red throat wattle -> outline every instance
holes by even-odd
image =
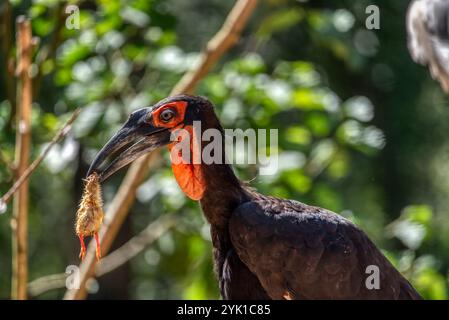
[[[178,184],[184,193],[190,198],[194,200],[201,200],[205,192],[206,186],[204,175],[201,167],[201,163],[196,163],[195,159],[200,159],[201,154],[196,154],[202,150],[195,145],[194,142],[193,126],[186,126],[182,128],[189,134],[190,144],[190,157],[189,161],[182,160],[182,154],[180,151],[177,153],[172,151],[176,144],[181,141],[179,138],[177,142],[172,143],[168,146],[171,153],[172,169]]]

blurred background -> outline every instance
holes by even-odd
[[[448,299],[449,237],[449,101],[425,68],[413,63],[407,50],[405,16],[409,1],[341,0],[264,0],[259,2],[239,42],[201,82],[196,92],[213,100],[224,128],[279,128],[279,171],[275,175],[259,176],[253,166],[236,166],[237,174],[262,193],[293,199],[332,210],[354,221],[365,231],[426,299]],[[190,69],[207,42],[220,27],[235,2],[216,0],[99,0],[73,1],[43,0],[2,0],[0,6],[1,41],[0,66],[0,194],[4,194],[15,180],[10,165],[14,159],[15,137],[15,100],[5,52],[14,46],[14,23],[8,25],[7,12],[11,12],[12,22],[21,13],[31,18],[33,34],[39,38],[32,68],[34,93],[32,111],[32,160],[38,155],[77,106],[83,110],[70,134],[53,149],[30,179],[29,244],[29,281],[65,272],[67,265],[78,265],[79,242],[74,232],[75,214],[82,190],[82,180],[93,157],[133,110],[153,103],[166,96],[185,71]],[[184,196],[178,187],[168,165],[168,155],[165,150],[158,168],[152,170],[137,192],[137,199],[113,246],[118,248],[162,215],[177,216],[177,223],[134,258],[89,284],[89,299],[217,299],[219,294],[213,270],[209,229],[197,204]],[[9,299],[11,284],[11,207],[0,216],[0,298]],[[65,7],[68,3],[78,5],[80,10],[80,29],[65,28]],[[104,184],[103,195],[107,208],[127,170],[123,170]],[[380,8],[380,30],[369,30],[364,26],[368,15],[365,10],[372,3]],[[62,298],[65,287],[30,293],[30,298]]]

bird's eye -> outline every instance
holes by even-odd
[[[160,115],[160,119],[164,122],[169,122],[175,115],[174,111],[170,109],[165,109],[167,110],[162,111]]]

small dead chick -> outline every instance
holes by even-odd
[[[77,212],[77,216],[75,228],[80,241],[81,248],[79,257],[83,260],[86,253],[86,248],[84,242],[84,237],[89,236],[94,236],[96,243],[96,256],[98,261],[101,257],[101,249],[98,234],[104,215],[102,207],[101,189],[99,181],[100,176],[96,173],[91,173],[85,180],[84,192]]]

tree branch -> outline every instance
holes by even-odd
[[[177,219],[172,216],[162,216],[148,226],[136,236],[107,256],[102,259],[98,264],[95,271],[95,276],[99,277],[114,270],[133,258],[153,243],[169,230],[175,226]],[[60,273],[41,277],[33,281],[28,284],[28,292],[29,296],[34,297],[38,296],[48,291],[56,289],[64,288],[68,274],[64,273]]]
[[[19,176],[24,173],[28,165],[31,140],[31,119],[32,87],[31,78],[29,73],[32,60],[32,53],[33,49],[31,23],[24,16],[20,16],[17,20],[17,39],[18,65],[17,74],[19,78],[18,97],[19,102],[18,107],[16,142],[16,155],[17,173]],[[12,276],[12,286],[11,291],[13,299],[25,300],[27,293],[26,289],[28,274],[28,234],[28,185],[26,181],[20,187],[14,200],[13,217],[11,222],[12,232],[13,255]]]
[[[174,217],[169,215],[167,216],[163,216],[147,226],[143,231],[100,261],[100,262],[97,266],[95,274],[97,276],[101,276],[114,270],[133,258],[159,238],[175,225],[178,220]]]
[[[199,82],[230,47],[235,44],[239,37],[241,31],[246,24],[257,3],[257,0],[238,0],[227,17],[222,27],[218,32],[208,43],[205,50],[202,52],[200,62],[193,70],[185,74],[171,92],[171,95],[182,93],[191,93]],[[100,231],[100,237],[102,240],[102,252],[107,253],[117,233],[129,211],[131,206],[134,202],[136,190],[143,180],[147,173],[150,160],[158,153],[154,152],[135,161],[128,171],[125,178],[118,191],[104,219],[108,222],[103,225]],[[79,290],[70,290],[66,291],[64,298],[69,300],[78,299],[83,299],[87,296],[86,285],[87,280],[94,275],[96,262],[94,245],[90,243],[86,257],[80,266],[81,274],[81,284]]]
[[[66,283],[66,279],[69,275],[65,273],[57,273],[59,274],[54,274],[43,276],[34,280],[28,284],[27,288],[28,296],[32,298],[36,297],[49,291],[64,288]]]

